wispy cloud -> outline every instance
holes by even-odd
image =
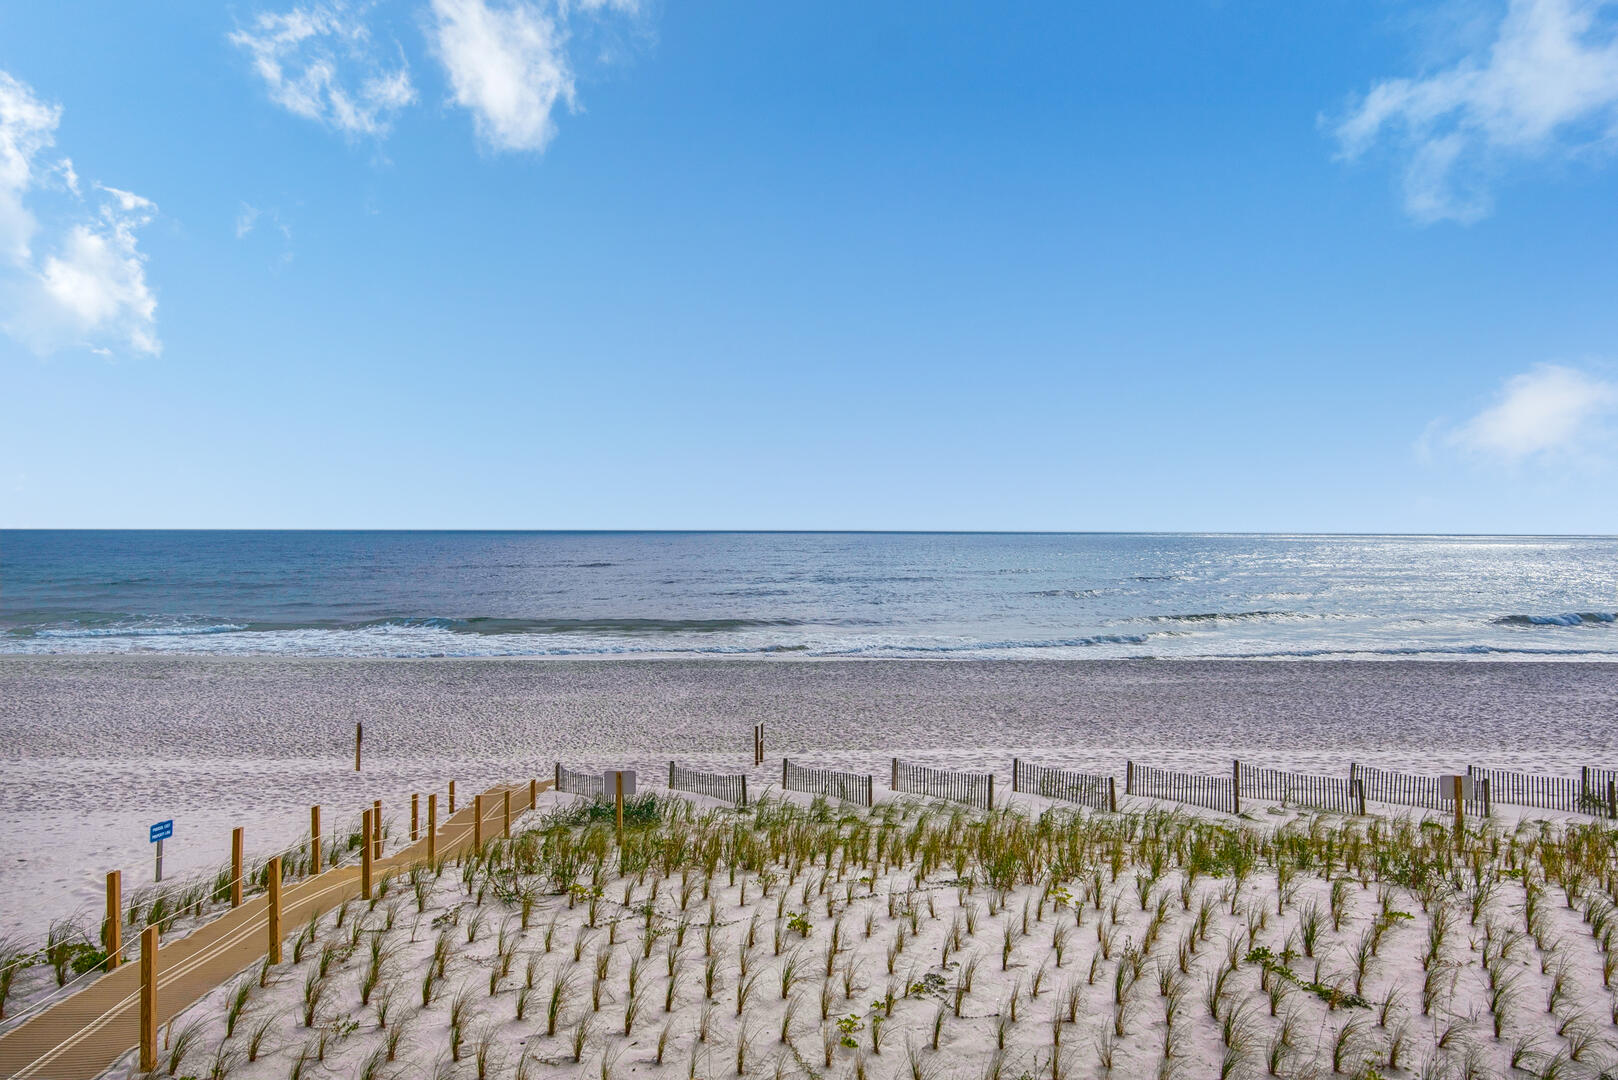
[[[1604,456],[1612,447],[1618,434],[1618,384],[1588,371],[1548,363],[1508,379],[1500,389],[1493,403],[1459,426],[1445,432],[1444,441],[1460,450],[1509,463],[1551,458],[1592,458]]]
[[[41,101],[29,86],[0,71],[0,275],[5,280],[0,322],[8,333],[42,354],[77,345],[105,353],[110,343],[149,354],[161,351],[155,328],[156,298],[146,279],[146,257],[138,248],[137,232],[154,218],[157,206],[141,195],[102,184],[94,184],[95,213],[89,214],[76,170],[68,159],[44,160],[45,153],[52,147],[62,108]],[[67,209],[41,224],[29,198],[51,188],[68,197]]]
[[[1395,145],[1403,159],[1403,196],[1406,212],[1418,222],[1474,222],[1492,211],[1491,181],[1515,163],[1609,153],[1618,142],[1618,0],[1511,0],[1490,41],[1452,65],[1420,77],[1383,79],[1329,124],[1344,158],[1353,161],[1381,142]]]
[[[350,136],[384,136],[397,113],[418,99],[407,64],[401,55],[387,60],[364,21],[367,6],[354,7],[338,2],[295,7],[288,12],[259,12],[250,25],[228,35],[231,42],[247,52],[272,101],[294,113]]]

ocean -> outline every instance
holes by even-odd
[[[580,656],[842,658],[1371,658],[1612,659],[1618,656],[1618,541],[1608,537],[1100,534],[124,531],[0,531],[0,654],[162,653],[366,657]]]

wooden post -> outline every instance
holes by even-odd
[[[230,894],[232,908],[240,907],[243,899],[243,865],[244,843],[244,827],[238,827],[232,830],[231,850],[232,854],[232,876]]]
[[[667,787],[672,791],[674,789],[675,773],[675,762],[671,760],[669,763]]]
[[[374,846],[373,858],[381,859],[383,852],[381,799],[373,801],[373,809],[371,833],[371,839]]]
[[[319,805],[313,805],[310,810],[311,874],[320,874],[323,869],[320,810]]]
[[[481,851],[483,843],[483,822],[484,816],[483,797],[481,793],[474,796],[474,824],[473,837],[475,850]]]
[[[149,1073],[157,1069],[157,1029],[158,1025],[157,976],[159,941],[157,925],[149,925],[144,929],[141,939],[140,974],[140,1043],[139,1062],[141,1070]]]
[[[1017,794],[1020,790],[1019,777],[1019,759],[1014,756],[1013,761],[1012,777],[1013,781],[1013,792]]]
[[[1364,790],[1362,781],[1356,778],[1353,782],[1352,790],[1357,800],[1357,813],[1362,816],[1366,814]]]
[[[559,793],[561,790],[561,765],[559,761],[555,761],[554,766],[553,789]]]
[[[990,772],[987,779],[987,809],[993,810],[994,800],[994,775]]]
[[[512,818],[511,801],[511,793],[508,787],[503,792],[503,836],[508,839],[511,834],[511,822]]]
[[[744,808],[747,804],[747,777],[745,773],[741,775],[741,801],[740,805]]]
[[[410,838],[413,843],[419,839],[419,796],[416,792],[411,794],[411,824]]]
[[[1116,813],[1117,809],[1116,788],[1116,784],[1115,777],[1108,776],[1108,797],[1109,811]]]
[[[890,789],[897,791],[897,774],[898,760],[895,756],[892,760],[890,784]]]
[[[367,809],[362,813],[361,874],[361,897],[370,900],[372,893],[373,848],[370,840],[372,825],[372,810]]]
[[[619,844],[621,847],[622,841],[624,802],[623,781],[622,770],[615,770],[614,774],[615,782],[615,818]]]
[[[1580,804],[1581,808],[1588,808],[1591,800],[1589,790],[1588,766],[1581,766],[1580,789]]]
[[[788,759],[783,756],[782,763],[782,789],[786,790],[787,783]]]
[[[528,809],[531,810],[537,808],[537,799],[539,791],[537,778],[531,778],[529,784],[529,804]]]
[[[109,971],[118,967],[122,961],[121,953],[122,947],[121,929],[122,923],[121,888],[121,871],[116,870],[106,873],[106,919],[104,927],[103,940],[107,956],[107,967]]]
[[[281,907],[282,899],[281,876],[281,859],[279,855],[270,859],[267,869],[268,959],[271,964],[279,964],[282,960],[282,944]]]
[[[355,735],[355,758],[354,771],[357,772],[361,771],[361,760],[362,738],[363,726],[361,722],[356,722]]]
[[[1134,793],[1134,766],[1131,759],[1126,762],[1126,774],[1125,795],[1131,795]]]
[[[437,829],[437,793],[430,793],[428,797],[427,822],[427,856],[429,863],[436,860]]]
[[[1462,841],[1461,835],[1464,828],[1464,778],[1460,775],[1456,775],[1452,779],[1456,837],[1456,843],[1459,848]]]
[[[453,815],[455,811],[456,795],[456,781],[450,780],[448,786],[448,812]]]
[[[1607,784],[1607,801],[1609,813],[1609,818],[1618,818],[1618,790],[1615,790],[1615,781],[1609,780]]]
[[[1241,811],[1241,787],[1239,759],[1234,759],[1232,776],[1233,784],[1233,801],[1234,813],[1239,815]]]

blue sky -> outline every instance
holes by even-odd
[[[226,4],[18,3],[0,8],[0,394],[0,526],[886,528],[1618,532],[1618,5],[1609,0],[1198,2],[1111,5],[429,0]]]

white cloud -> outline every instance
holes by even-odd
[[[1462,449],[1509,462],[1563,455],[1586,457],[1602,452],[1613,440],[1613,421],[1618,412],[1618,384],[1580,370],[1558,365],[1543,365],[1507,380],[1494,403],[1448,434],[1448,442]]]
[[[341,2],[296,7],[286,13],[260,12],[249,27],[230,33],[229,40],[248,53],[273,102],[294,113],[351,136],[385,136],[396,114],[417,99],[404,58],[392,63],[383,61],[363,20],[364,6],[356,10]]]
[[[0,71],[0,303],[0,327],[42,354],[77,345],[103,352],[111,342],[150,354],[161,350],[155,328],[156,299],[145,277],[145,255],[138,249],[137,231],[156,216],[153,202],[128,190],[97,184],[97,213],[86,219],[78,175],[69,159],[43,163],[40,156],[53,145],[61,107],[41,102],[27,85]],[[28,196],[53,187],[72,197],[68,211],[52,216],[48,228],[42,229]],[[48,254],[36,258],[36,239],[43,231]]]
[[[520,1],[503,8],[492,7],[484,0],[431,0],[435,18],[436,51],[449,78],[455,103],[471,111],[479,138],[496,150],[544,150],[556,133],[552,112],[559,101],[572,108],[576,102],[574,78],[566,52],[565,7],[550,15],[535,4]]]
[[[258,208],[250,204],[242,203],[235,224],[235,234],[238,239],[243,238],[252,232],[261,213]]]
[[[1405,210],[1419,222],[1476,221],[1492,209],[1488,182],[1512,162],[1608,153],[1618,139],[1618,0],[1511,0],[1491,42],[1448,67],[1419,78],[1395,78],[1378,82],[1332,126],[1344,158],[1355,159],[1384,139],[1399,145],[1406,157],[1403,180]]]

